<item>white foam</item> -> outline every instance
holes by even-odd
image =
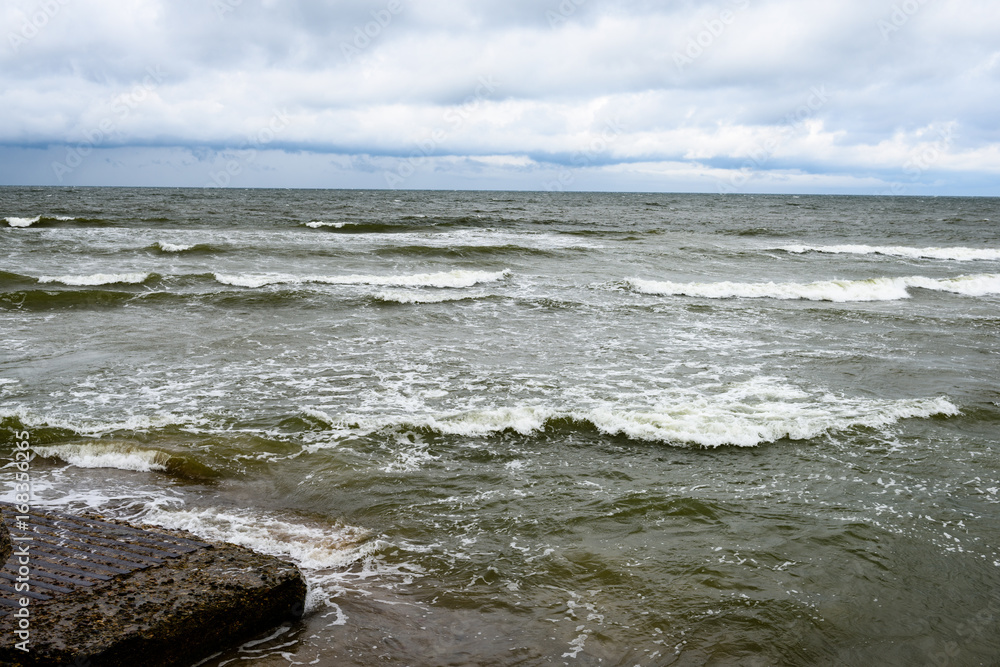
[[[304,284],[363,285],[407,287],[466,288],[482,283],[498,281],[510,275],[510,271],[493,272],[458,270],[446,272],[388,276],[368,275],[324,276],[320,275],[297,276],[288,274],[213,274],[217,282],[229,285],[252,288],[256,288],[279,284]]]
[[[207,419],[169,413],[160,413],[153,415],[129,415],[118,421],[103,421],[77,422],[50,415],[38,415],[21,407],[11,410],[0,410],[0,419],[15,417],[28,428],[56,428],[69,430],[81,435],[96,437],[122,431],[146,431],[173,426],[190,427],[207,424]]]
[[[155,508],[142,517],[143,521],[168,528],[188,531],[204,539],[227,542],[279,557],[290,557],[303,567],[316,570],[344,568],[373,551],[375,546],[364,529],[350,526],[336,525],[329,526],[307,525],[255,512],[215,508],[178,510]]]
[[[174,244],[163,242],[158,242],[157,245],[161,251],[165,252],[174,253],[182,252],[190,249],[194,247],[193,245],[188,245]]]
[[[10,227],[18,227],[22,228],[29,227],[42,219],[42,215],[31,218],[13,217],[6,217],[5,220]],[[71,221],[77,219],[72,216],[60,216],[43,216],[47,217],[62,221]]]
[[[542,407],[517,407],[475,411],[438,417],[428,416],[416,422],[418,426],[432,429],[444,434],[467,436],[481,436],[506,430],[512,430],[524,436],[542,430],[548,420],[561,416],[558,411]]]
[[[437,292],[412,291],[400,290],[386,290],[381,291],[374,295],[376,299],[385,302],[391,302],[405,304],[429,304],[453,301],[466,300],[474,297],[464,294],[453,294]]]
[[[938,291],[942,291],[971,296],[983,296],[993,294],[1000,294],[1000,274],[965,275],[949,279],[934,279],[918,277],[907,278],[908,286]]]
[[[152,275],[148,273],[126,273],[124,274],[102,274],[80,275],[50,276],[44,276],[38,279],[40,283],[59,283],[72,286],[95,286],[113,284],[137,284],[145,282]]]
[[[751,447],[781,439],[806,440],[825,434],[859,427],[882,428],[904,419],[958,414],[958,408],[944,398],[889,401],[836,399],[830,396],[821,401],[797,402],[765,400],[747,403],[734,396],[695,400],[687,403],[656,406],[656,410],[639,410],[629,411],[598,409],[582,415],[602,432],[641,440],[690,443],[706,447],[729,445]]]
[[[312,221],[307,223],[306,222],[306,226],[312,228],[330,227],[335,228],[342,228],[349,223],[343,222],[332,222],[316,221]]]
[[[10,217],[4,218],[10,227],[29,227],[40,220],[42,216],[36,216],[33,218]]]
[[[929,247],[923,248],[899,246],[841,245],[819,246],[797,245],[781,246],[777,249],[792,253],[800,254],[812,252],[832,254],[872,254],[919,259],[934,259],[960,261],[991,260],[1000,260],[1000,249],[986,248],[951,247]]]
[[[127,443],[105,442],[42,447],[35,447],[34,451],[41,456],[48,458],[58,458],[76,467],[83,468],[112,468],[121,470],[142,472],[163,471],[170,456],[162,451],[141,449]]]
[[[940,279],[918,276],[891,278],[883,277],[864,280],[832,280],[807,283],[743,283],[726,281],[709,283],[681,283],[666,281],[653,281],[634,278],[626,281],[628,287],[643,294],[688,296],[714,299],[747,298],[797,299],[838,302],[892,301],[910,298],[909,288],[920,288],[974,296],[1000,293],[1000,274],[984,274],[944,279]]]
[[[605,403],[582,409],[533,406],[471,411],[446,415],[401,416],[394,418],[345,418],[337,422],[338,426],[352,425],[361,430],[427,428],[443,434],[471,437],[484,436],[509,430],[525,435],[540,432],[555,419],[590,423],[601,432],[611,435],[623,435],[639,440],[713,447],[728,445],[751,447],[785,438],[796,440],[811,439],[827,433],[860,427],[883,428],[904,419],[958,414],[958,408],[945,398],[888,400],[854,399],[825,394],[810,395],[795,387],[758,381],[739,384],[720,394],[707,395],[696,392],[673,392],[652,406],[631,408],[619,403]]]

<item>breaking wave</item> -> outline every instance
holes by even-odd
[[[165,471],[171,458],[169,454],[158,450],[142,449],[130,444],[122,443],[96,442],[92,443],[39,447],[33,449],[39,455],[46,458],[57,458],[77,467],[84,468],[112,468],[121,470],[142,472]]]
[[[229,509],[214,508],[197,510],[168,510],[155,508],[141,518],[147,522],[167,528],[188,531],[204,539],[232,543],[274,556],[291,557],[305,568],[318,569],[344,568],[376,546],[369,540],[369,532],[357,527],[339,525],[331,526],[309,525],[276,517]]]
[[[295,284],[368,285],[381,286],[410,287],[467,288],[481,283],[499,281],[511,275],[509,270],[497,272],[456,270],[447,272],[389,276],[367,275],[325,276],[320,275],[298,276],[283,274],[214,274],[215,280],[220,283],[228,285],[251,288],[258,288],[272,285]]]
[[[63,222],[73,221],[77,219],[72,216],[65,216],[61,215],[53,216],[39,215],[31,218],[19,217],[8,217],[4,218],[5,222],[11,227],[25,228],[44,221]]]
[[[126,273],[122,274],[100,274],[53,276],[43,276],[38,279],[38,283],[57,283],[69,286],[94,286],[118,284],[140,284],[144,283],[159,275],[151,273]]]
[[[839,245],[823,246],[790,245],[776,248],[786,252],[798,254],[803,254],[812,252],[830,254],[852,254],[865,255],[870,254],[919,259],[933,259],[959,261],[990,260],[1000,260],[1000,249],[982,249],[963,247],[930,247],[922,248],[899,246]]]
[[[603,434],[626,436],[630,439],[709,448],[724,446],[753,447],[783,439],[808,440],[825,434],[857,428],[884,428],[904,419],[959,415],[959,409],[946,398],[889,400],[853,399],[829,395],[811,396],[791,387],[762,388],[750,383],[716,396],[690,396],[650,407],[630,409],[614,404],[574,410],[537,406],[506,408],[414,417],[400,417],[388,421],[371,418],[334,418],[314,408],[307,411],[308,416],[334,429],[356,429],[372,432],[384,430],[425,430],[436,434],[478,437],[509,431],[526,436],[558,428],[595,429]]]
[[[634,278],[625,281],[625,286],[632,291],[644,294],[668,296],[685,296],[717,299],[744,298],[797,299],[820,301],[843,302],[890,301],[910,298],[910,288],[916,288],[947,292],[969,296],[981,296],[1000,293],[1000,274],[982,274],[940,279],[918,276],[891,278],[884,277],[865,280],[832,280],[807,283],[742,283],[729,281],[709,283],[681,283],[666,281],[653,281]]]
[[[373,297],[376,301],[387,303],[412,304],[429,304],[478,299],[483,297],[477,295],[401,290],[387,290],[376,293]]]

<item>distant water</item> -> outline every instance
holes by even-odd
[[[993,665],[1000,653],[1000,200],[703,195],[4,188],[0,190],[0,444],[11,457],[14,430],[29,430],[38,456],[32,465],[36,504],[69,511],[90,509],[246,545],[299,562],[311,584],[306,618],[206,664],[427,665]],[[15,475],[9,466],[1,475],[11,500]]]

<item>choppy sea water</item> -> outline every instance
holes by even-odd
[[[297,561],[311,583],[307,616],[205,664],[348,665],[992,665],[1000,659],[1000,199],[521,193],[2,188],[0,192],[0,446],[11,459],[15,430],[31,432],[34,504],[69,511],[89,509],[245,545]],[[0,474],[10,501],[15,473],[9,464]]]

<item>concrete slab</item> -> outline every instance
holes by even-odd
[[[86,665],[90,667],[133,667],[186,665],[231,646],[303,613],[306,584],[294,564],[232,545],[206,543],[178,530],[140,529],[103,517],[36,510],[19,515],[13,506],[0,503],[0,509],[13,537],[13,553],[0,571],[0,664],[15,666]]]

